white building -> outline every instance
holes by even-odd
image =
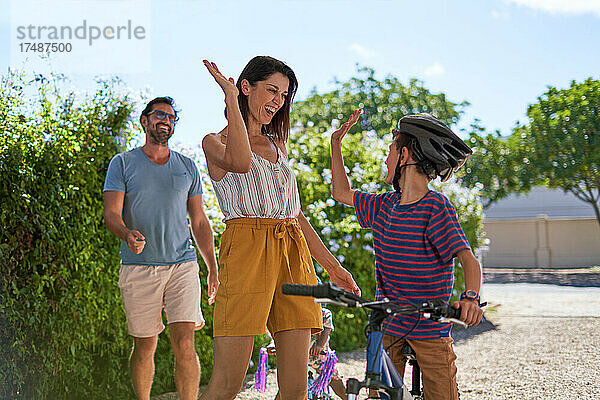
[[[527,194],[513,194],[490,206],[485,212],[484,225],[487,237],[490,241],[487,251],[482,252],[483,267],[534,268],[558,268],[600,266],[600,226],[591,205],[578,199],[570,193],[565,193],[561,190],[553,190],[542,187],[535,187]]]

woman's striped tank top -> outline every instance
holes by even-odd
[[[251,166],[248,173],[235,173],[229,172],[219,181],[212,181],[218,202],[226,221],[234,218],[255,217],[280,219],[297,217],[300,212],[300,203],[296,179],[294,174],[289,166],[287,156],[276,145],[278,157],[275,164],[251,152]]]

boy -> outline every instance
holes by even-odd
[[[479,301],[481,269],[471,250],[451,204],[443,194],[430,190],[427,184],[438,176],[445,182],[463,164],[472,152],[469,147],[439,120],[429,114],[411,115],[402,118],[393,132],[393,138],[386,161],[387,171],[385,182],[393,186],[395,191],[373,194],[351,189],[344,167],[341,146],[342,139],[363,112],[358,109],[331,137],[333,198],[355,208],[358,221],[363,228],[372,228],[376,262],[376,298],[388,297],[392,301],[400,302],[408,300],[418,302],[439,298],[448,301],[452,291],[454,272],[453,258],[457,256],[464,270],[466,291],[461,294],[461,300],[452,305],[461,310],[461,320],[470,325],[477,325],[481,320],[482,312]],[[396,316],[386,320],[383,343],[400,374],[404,374],[405,359],[400,352],[406,341],[413,348],[422,371],[425,397],[431,399],[458,399],[455,360],[450,333],[450,324],[424,320],[418,322],[417,316]]]

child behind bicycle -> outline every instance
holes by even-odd
[[[461,294],[461,301],[453,303],[453,307],[461,309],[461,320],[470,325],[479,324],[482,314],[479,301],[481,269],[471,250],[451,203],[444,195],[429,189],[428,183],[439,175],[444,182],[463,164],[471,153],[469,147],[439,120],[428,114],[403,116],[394,132],[386,162],[388,170],[384,181],[396,189],[379,195],[351,189],[344,167],[341,146],[343,137],[358,119],[362,110],[358,110],[331,137],[333,198],[354,208],[361,227],[372,229],[376,263],[376,299],[386,297],[395,302],[407,301],[419,302],[437,298],[449,301],[452,292],[454,277],[454,260],[457,256],[464,270],[466,291]],[[405,359],[400,352],[406,341],[413,349],[422,372],[425,398],[439,400],[458,399],[455,359],[449,323],[439,323],[429,320],[418,321],[418,315],[389,317],[384,326],[383,343],[400,374],[404,375]]]
[[[309,359],[308,366],[316,371],[317,375],[322,373],[326,358],[326,354],[331,351],[329,344],[330,333],[334,330],[333,317],[330,310],[323,306],[322,309],[323,329],[320,333],[312,334],[311,337],[311,345],[309,353]],[[345,387],[343,383],[342,378],[338,373],[337,369],[334,369],[329,385],[337,396],[344,400],[347,399]]]

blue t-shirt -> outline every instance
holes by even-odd
[[[364,228],[372,228],[376,267],[376,299],[386,297],[395,302],[406,304],[406,298],[412,302],[420,302],[437,298],[449,301],[452,291],[454,279],[454,266],[453,259],[458,251],[471,248],[459,223],[453,206],[443,194],[430,190],[422,199],[415,203],[406,205],[400,205],[400,195],[395,192],[376,194],[357,191],[354,196],[354,204],[359,223]],[[397,336],[405,336],[411,339],[433,339],[449,336],[451,323],[437,323],[428,319],[421,319],[417,327],[411,332],[417,321],[417,315],[389,317],[384,324],[385,333]]]
[[[123,265],[146,265],[155,266],[176,264],[196,260],[196,252],[192,242],[187,219],[187,199],[203,194],[200,177],[194,161],[170,149],[168,162],[163,165],[154,164],[139,148],[116,155],[110,162],[103,191],[119,191],[125,194],[123,209],[123,221],[128,228],[142,233],[147,241],[141,254],[135,254],[130,250],[125,242],[121,240],[121,259]]]

